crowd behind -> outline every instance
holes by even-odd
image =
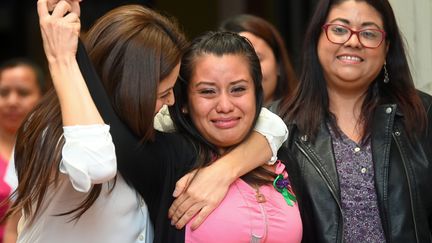
[[[268,20],[249,14],[242,14],[223,20],[217,28],[188,41],[181,25],[172,17],[141,5],[128,4],[111,10],[97,20],[83,36],[80,21],[80,0],[37,0],[37,9],[49,74],[44,75],[37,64],[25,58],[15,58],[0,64],[0,179],[0,217],[0,242],[49,243],[64,242],[290,242],[432,242],[432,195],[429,187],[432,183],[432,96],[415,89],[408,62],[405,44],[389,0],[320,0],[307,28],[301,54],[301,69],[296,73],[280,32]]]

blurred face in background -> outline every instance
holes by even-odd
[[[251,42],[260,61],[263,78],[262,84],[264,93],[264,105],[267,105],[273,101],[274,97],[275,90],[277,86],[278,66],[275,56],[270,46],[261,38],[249,32],[240,32],[239,35],[247,38]]]
[[[36,74],[33,69],[27,66],[18,66],[16,67],[4,69],[0,74],[0,129],[10,133],[15,133],[28,113],[30,112],[37,103],[41,97],[41,91],[38,85]]]

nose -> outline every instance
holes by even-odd
[[[175,97],[173,93],[172,93],[166,98],[165,103],[167,106],[172,106],[175,102]]]
[[[350,37],[345,43],[344,45],[346,46],[357,47],[361,47],[362,45],[359,38],[359,34],[357,33],[353,33]]]
[[[219,100],[218,98],[218,103],[216,107],[216,111],[222,113],[227,113],[233,111],[234,106],[231,100],[231,97],[228,95],[224,93],[225,94],[220,95]]]
[[[19,97],[17,93],[16,92],[13,92],[9,93],[9,94],[6,99],[7,104],[11,106],[17,105],[19,102]]]

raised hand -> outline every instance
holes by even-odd
[[[77,49],[77,44],[81,26],[79,17],[80,15],[80,8],[79,4],[80,0],[38,0],[37,6],[38,10],[39,20],[43,42],[44,49],[48,60],[48,62],[55,61],[60,61],[57,59],[65,57],[68,58],[73,57],[74,59]]]

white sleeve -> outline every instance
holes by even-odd
[[[63,127],[65,142],[62,152],[62,159],[60,163],[60,172],[68,175],[73,186],[77,191],[84,192],[88,192],[91,188],[93,184],[99,184],[110,180],[115,177],[117,170],[117,165],[114,145],[110,134],[108,125],[98,124],[94,125],[67,126]]]
[[[162,107],[156,115],[155,114],[154,121],[154,129],[155,129],[161,132],[175,132],[175,128],[169,112],[168,107],[167,105],[163,105]]]
[[[277,159],[277,152],[282,145],[286,140],[288,136],[288,130],[286,125],[280,117],[272,112],[265,108],[262,108],[260,113],[256,124],[254,130],[265,136],[271,148],[273,155],[268,164],[274,164]]]

